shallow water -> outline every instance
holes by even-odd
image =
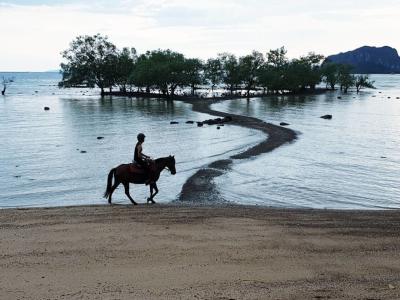
[[[185,181],[200,168],[215,160],[228,157],[261,140],[264,136],[257,131],[233,126],[226,126],[217,131],[215,126],[198,128],[195,124],[184,124],[186,120],[205,120],[211,116],[192,112],[189,104],[153,99],[99,98],[97,91],[81,89],[58,89],[59,73],[14,73],[15,81],[8,89],[6,97],[0,97],[0,192],[0,207],[22,207],[72,205],[106,203],[102,198],[105,188],[107,175],[110,169],[121,163],[126,163],[132,160],[136,137],[139,132],[144,132],[147,136],[143,151],[155,158],[175,154],[177,173],[174,177],[167,171],[163,172],[158,184],[160,192],[155,201],[168,202],[176,199]],[[144,202],[149,191],[145,186],[131,185],[131,195],[139,202]],[[121,187],[115,192],[114,203],[129,203]],[[169,125],[172,120],[181,122],[176,125]],[[45,106],[51,107],[49,111],[43,111]],[[98,135],[105,138],[98,141]]]
[[[237,100],[231,100],[213,105],[212,109],[256,117],[277,125],[281,122],[290,123],[290,128],[299,132],[297,141],[256,158],[243,161],[236,161],[231,172],[216,179],[223,196],[235,202],[245,204],[257,204],[278,207],[301,207],[347,209],[367,209],[400,208],[400,98],[400,75],[375,75],[371,77],[375,82],[377,90],[362,91],[359,95],[352,93],[341,95],[343,99],[338,99],[338,92],[332,92],[320,95],[296,97],[287,96]],[[319,117],[326,114],[333,114],[333,120],[324,120]]]

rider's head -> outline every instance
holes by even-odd
[[[142,143],[143,143],[145,139],[145,135],[143,133],[139,133],[137,136],[137,140]]]

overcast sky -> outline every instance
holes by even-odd
[[[189,57],[209,58],[225,50],[242,56],[254,49],[264,53],[270,49],[285,45],[291,58],[313,51],[325,55],[354,49],[363,45],[382,46],[387,45],[400,49],[400,0],[340,0],[332,1],[310,0],[118,0],[114,1],[98,0],[74,1],[52,0],[27,0],[5,1],[0,0],[0,71],[39,71],[57,69],[61,61],[60,52],[68,47],[71,40],[78,35],[101,33],[105,35],[120,48],[127,46],[134,47],[141,53],[147,50],[169,48],[183,53]]]

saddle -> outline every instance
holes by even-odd
[[[147,171],[144,167],[140,165],[135,162],[129,164],[129,169],[131,173],[141,174],[145,174]]]

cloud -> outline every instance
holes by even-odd
[[[61,60],[60,52],[68,47],[70,41],[78,35],[101,33],[109,36],[111,41],[119,47],[136,47],[139,52],[159,48],[170,48],[192,57],[208,58],[226,50],[242,56],[255,48],[262,52],[285,45],[292,57],[301,55],[313,50],[326,55],[368,44],[373,45],[389,45],[400,48],[400,41],[396,38],[400,28],[397,15],[400,10],[400,2],[391,0],[371,1],[373,0],[351,1],[339,0],[329,3],[313,0],[296,1],[288,0],[218,0],[164,0],[74,1],[40,1],[19,0],[15,1],[0,2],[0,19],[2,23],[2,43],[0,47],[0,70],[43,70],[57,68]]]

